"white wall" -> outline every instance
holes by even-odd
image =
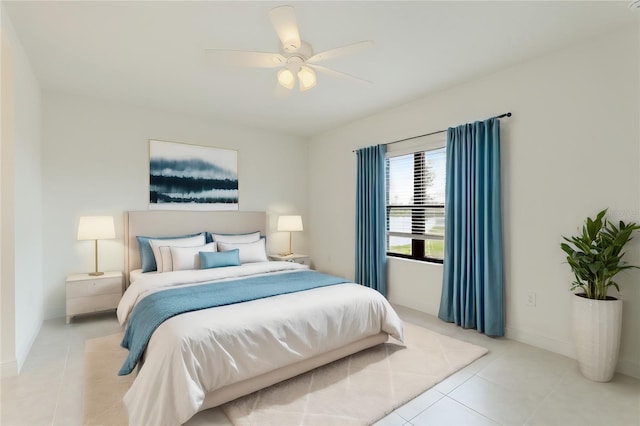
[[[318,269],[354,277],[355,148],[382,143],[441,129],[511,111],[515,116],[502,120],[503,196],[507,336],[571,356],[574,352],[570,329],[571,295],[568,290],[572,277],[559,246],[562,235],[572,234],[587,216],[608,206],[614,217],[640,221],[639,77],[638,27],[625,29],[440,92],[312,138],[309,149],[310,167],[309,185],[310,191],[311,254]],[[390,258],[388,271],[389,299],[393,302],[437,315],[441,290],[442,266]],[[623,338],[619,370],[640,378],[640,334],[636,331],[640,314],[640,271],[623,274],[619,280],[624,301]],[[628,262],[640,264],[638,236],[627,254]],[[537,293],[537,307],[526,307],[527,292]]]
[[[75,240],[80,215],[113,214],[116,222],[116,240],[99,241],[100,270],[122,270],[124,266],[123,227],[123,212],[127,210],[144,210],[148,208],[149,191],[148,182],[148,139],[154,139],[233,149],[238,150],[240,211],[266,211],[269,215],[269,227],[274,233],[269,236],[268,243],[272,252],[283,251],[288,243],[288,234],[274,232],[278,213],[297,213],[306,218],[307,194],[307,145],[296,137],[166,112],[111,103],[45,91],[43,99],[43,133],[44,137],[43,166],[45,215],[44,228],[45,318],[64,316],[65,310],[65,278],[67,274],[92,271],[93,265],[93,242]],[[294,249],[306,252],[305,236],[303,232],[294,235]]]
[[[1,213],[2,245],[1,249],[2,267],[2,376],[16,374],[20,369],[39,330],[43,318],[42,277],[42,199],[41,150],[41,104],[40,87],[18,38],[6,13],[2,13],[2,146],[1,150],[2,178],[2,196]]]

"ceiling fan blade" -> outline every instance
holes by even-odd
[[[214,61],[236,66],[266,68],[274,68],[286,64],[286,59],[278,53],[257,52],[232,50],[212,49],[205,49],[206,51],[207,59]]]
[[[301,46],[301,42],[294,8],[291,6],[282,6],[271,9],[269,13],[269,16],[273,26],[282,44],[283,48],[286,52],[296,52]]]
[[[347,79],[370,84],[374,84],[370,81],[342,72],[338,71],[322,66],[315,64],[306,64],[310,67],[326,74],[342,79]]]
[[[315,63],[324,60],[331,59],[355,53],[373,47],[374,43],[373,41],[367,40],[336,48],[324,51],[314,55],[309,58],[307,62],[311,63]]]

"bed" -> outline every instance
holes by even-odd
[[[390,336],[402,341],[402,322],[385,299],[375,291],[360,285],[327,277],[304,266],[290,262],[252,262],[217,268],[141,273],[141,262],[137,236],[169,237],[196,234],[205,231],[236,235],[258,231],[262,236],[267,234],[266,214],[262,212],[233,212],[161,211],[131,211],[125,214],[125,267],[127,288],[118,308],[118,319],[129,331],[143,328],[140,311],[160,296],[175,302],[178,294],[188,296],[201,291],[218,291],[226,287],[235,293],[242,288],[254,289],[268,282],[280,290],[275,295],[178,314],[164,321],[153,332],[137,365],[136,377],[124,400],[131,424],[181,425],[199,411],[211,408],[388,340]],[[303,291],[288,292],[289,282],[300,281]],[[316,287],[310,282],[331,280]]]

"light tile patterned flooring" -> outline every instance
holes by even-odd
[[[444,323],[433,317],[404,307],[395,307],[403,319],[444,334],[489,348],[489,354],[456,373],[377,422],[376,426],[413,425],[602,425],[640,425],[640,380],[617,374],[611,383],[594,383],[582,377],[572,359],[507,339],[492,339],[474,331],[466,330]],[[85,339],[107,335],[121,331],[112,313],[75,319],[71,325],[66,325],[63,318],[45,321],[20,375],[2,380],[1,388],[0,421],[1,425],[80,425],[82,420],[83,348]],[[218,409],[212,409],[198,414],[186,424],[191,425],[230,425],[228,418]]]

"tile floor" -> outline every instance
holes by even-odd
[[[379,421],[375,426],[412,425],[608,425],[640,425],[640,380],[617,374],[611,383],[594,383],[580,376],[575,360],[508,339],[492,339],[473,331],[465,330],[442,322],[432,316],[402,307],[395,307],[403,319],[444,334],[489,348],[489,354],[440,383]],[[85,339],[111,334],[121,330],[112,313],[75,319],[72,324],[66,325],[63,318],[45,321],[20,375],[1,380],[0,425],[80,425],[82,420],[83,348]],[[188,422],[189,426],[212,425],[230,425],[228,420],[220,409],[212,409],[198,414]]]

